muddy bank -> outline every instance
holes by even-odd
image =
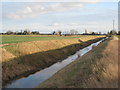
[[[2,66],[3,70],[3,86],[7,83],[18,78],[29,75],[30,74],[40,70],[51,65],[68,57],[68,56],[73,54],[80,49],[85,47],[91,44],[100,40],[102,38],[96,38],[98,39],[90,40],[86,42],[75,44],[70,45],[62,48],[50,50],[49,51],[39,52],[32,54],[21,56],[17,57],[19,58],[15,58],[12,60],[8,60],[10,61],[3,62],[3,68]]]
[[[37,88],[118,88],[118,40],[111,40],[109,39],[99,45],[89,52],[83,56],[79,58],[77,60],[70,64],[66,67],[61,70],[53,76],[38,86]]]

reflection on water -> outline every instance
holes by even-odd
[[[49,67],[42,70],[34,74],[30,75],[27,77],[22,78],[14,81],[10,84],[6,85],[6,88],[33,88],[40,84],[41,83],[49,78],[53,75],[58,71],[75,60],[80,56],[84,55],[86,53],[91,50],[93,46],[97,46],[98,44],[104,40],[105,39],[103,39],[99,41],[95,43],[94,43],[87,47],[78,51],[73,55],[70,56],[66,59],[61,62],[58,62]]]

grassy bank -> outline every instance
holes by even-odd
[[[40,51],[43,47],[43,45],[40,49],[39,45],[40,47],[42,44],[43,43],[39,43],[35,42],[38,44],[29,43],[25,44],[26,43],[14,44],[20,47],[22,48],[20,49],[15,47],[14,45],[10,46],[5,46],[4,48],[10,52],[8,53],[10,53],[16,57],[13,58],[8,60],[4,60],[3,63],[3,68],[2,66],[3,72],[3,85],[10,81],[14,79],[20,78],[20,77],[28,75],[39,70],[49,66],[68,57],[70,55],[74,54],[76,51],[89,45],[92,43],[96,42],[102,38],[96,38],[98,39],[90,40],[83,42],[80,43],[77,38],[77,40],[72,39],[66,43],[61,40],[62,43],[58,43],[60,42],[58,41],[54,43],[52,41],[53,45],[52,47],[51,44],[51,43],[49,40],[46,46],[44,45],[44,51]],[[49,44],[51,48],[47,48],[48,46]],[[6,52],[2,53],[5,55]],[[53,47],[54,45],[55,49],[53,49]],[[25,50],[22,52],[20,51]],[[14,52],[15,50],[17,52]],[[40,42],[39,40],[38,42]],[[23,48],[22,46],[23,44]],[[58,47],[59,45],[59,49]],[[14,51],[12,51],[13,49]],[[78,43],[75,43],[76,42]],[[71,44],[72,43],[74,44]],[[30,47],[29,45],[30,44]],[[28,47],[30,48],[27,48]],[[26,50],[28,51],[25,51]],[[30,53],[32,54],[29,54]]]
[[[11,44],[5,45],[7,46],[3,46],[2,50],[1,48],[2,52],[3,56],[4,56],[2,61],[5,62],[3,61],[8,61],[15,58],[16,57],[18,57],[32,54],[40,52],[43,52],[56,49],[62,48],[66,46],[73,45],[71,44],[76,44],[86,41],[94,39],[100,36],[82,36],[78,38],[67,39],[53,40],[42,40],[38,41],[26,42]],[[80,39],[81,41],[81,42],[79,41]],[[27,37],[29,37],[28,35]]]
[[[37,87],[38,88],[117,88],[118,86],[118,40],[107,40],[99,45],[89,52],[74,62],[70,64],[69,65],[58,72],[53,76],[47,80]]]

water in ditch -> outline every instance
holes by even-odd
[[[74,61],[80,56],[82,56],[86,53],[90,51],[93,47],[93,46],[97,46],[99,44],[104,40],[106,39],[103,39],[86,47],[82,49],[81,49],[75,53],[76,54],[70,56],[66,59],[62,60],[64,61],[58,62],[49,67],[39,71],[35,73],[28,76],[29,77],[24,77],[20,79],[16,80],[9,84],[4,87],[7,88],[34,88],[44,81],[51,77],[52,76],[58,71],[65,67],[67,65]]]

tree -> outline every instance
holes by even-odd
[[[24,36],[25,35],[29,35],[30,33],[30,31],[26,29],[26,30],[23,31]]]
[[[59,31],[58,30],[58,33],[61,37],[61,33],[63,32]]]
[[[107,32],[107,35],[110,35],[110,32]]]
[[[70,34],[73,35],[78,34],[78,31],[73,29],[71,31],[70,29]]]
[[[53,30],[52,35],[55,35],[56,32],[54,31]]]
[[[15,34],[10,30],[5,33],[9,35],[11,34]]]
[[[111,30],[110,33],[110,35],[116,35],[118,33],[114,30]]]
[[[34,31],[30,33],[33,34],[39,35],[38,34],[40,33],[38,31]]]
[[[95,32],[90,33],[93,35],[95,35]]]
[[[120,31],[118,31],[118,35],[120,35]]]

